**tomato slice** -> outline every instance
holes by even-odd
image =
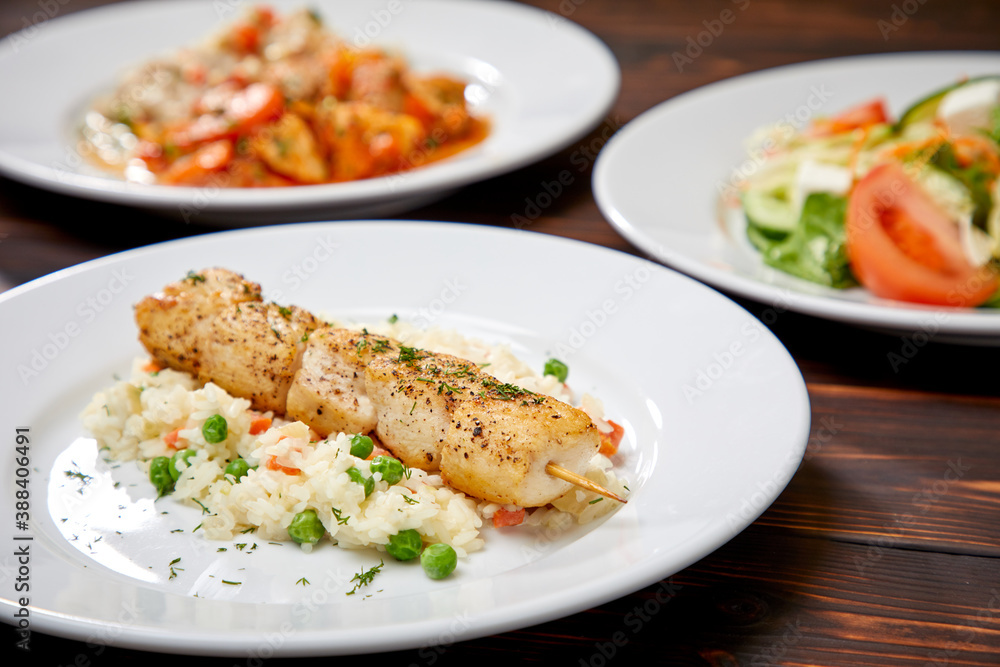
[[[846,218],[846,248],[851,267],[861,283],[876,296],[910,302],[961,307],[971,307],[981,304],[995,292],[998,284],[996,272],[988,266],[973,266],[963,252],[958,228],[935,204],[923,190],[908,177],[900,163],[885,163],[874,168],[855,186],[850,196]]]
[[[848,109],[832,117],[817,119],[812,126],[812,134],[821,135],[835,134],[870,127],[874,125],[888,123],[889,117],[883,100],[879,98]]]

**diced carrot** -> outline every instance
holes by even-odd
[[[620,425],[613,421],[607,420],[612,427],[611,433],[601,433],[600,436],[601,441],[599,453],[607,457],[612,456],[617,453],[620,443],[624,435],[624,428]]]
[[[174,449],[181,449],[186,448],[186,443],[184,447],[178,446],[179,434],[181,428],[178,428],[163,436],[164,441],[167,446]]]
[[[523,508],[512,511],[504,508],[500,508],[493,514],[493,526],[497,528],[520,525],[524,520],[527,511]]]
[[[169,167],[161,176],[161,182],[169,184],[198,184],[213,173],[224,169],[234,155],[233,143],[227,139],[216,141],[201,147],[191,154],[180,158]]]
[[[270,470],[275,471],[279,471],[285,474],[292,475],[298,475],[301,471],[297,468],[285,466],[279,463],[275,455],[270,455],[265,461],[265,467]]]
[[[258,435],[268,430],[272,423],[272,418],[261,415],[253,416],[249,431],[250,435]]]
[[[152,374],[161,371],[165,367],[155,360],[151,360],[142,367],[143,372]]]

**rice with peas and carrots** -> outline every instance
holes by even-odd
[[[413,528],[427,541],[449,543],[461,557],[483,547],[480,530],[486,520],[498,525],[522,524],[564,527],[597,519],[615,509],[614,501],[598,501],[599,495],[573,488],[547,507],[527,510],[478,500],[445,486],[438,474],[406,468],[404,478],[392,486],[371,470],[371,456],[364,460],[351,454],[351,434],[337,434],[321,440],[305,424],[251,411],[249,400],[234,397],[213,383],[202,384],[186,373],[162,368],[143,357],[133,361],[131,376],[96,394],[82,414],[83,424],[112,460],[136,460],[147,470],[152,459],[188,448],[196,453],[177,465],[180,473],[171,495],[172,500],[205,507],[209,513],[200,530],[210,539],[230,539],[252,528],[257,537],[271,541],[289,540],[288,527],[294,517],[308,508],[315,511],[331,541],[344,548],[384,548],[392,535]],[[552,375],[541,375],[515,357],[508,346],[489,345],[442,329],[421,330],[401,321],[366,327],[368,331],[392,337],[406,345],[459,356],[487,368],[497,379],[569,403],[572,397],[567,387]],[[620,496],[629,493],[605,454],[596,454],[586,476]],[[601,403],[588,395],[580,402],[608,443],[614,426],[604,419]],[[203,430],[206,421],[220,414],[227,424],[225,438],[215,443]],[[243,457],[252,468],[239,480],[224,473],[228,462]],[[352,467],[375,481],[374,489],[366,498],[365,489],[347,473]]]

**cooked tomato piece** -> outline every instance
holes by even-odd
[[[205,183],[206,179],[214,173],[224,169],[233,158],[234,150],[232,142],[224,139],[210,143],[200,147],[191,154],[181,157],[175,162],[162,174],[161,179],[163,183],[182,185],[201,185]]]
[[[947,217],[921,188],[908,177],[900,163],[886,163],[871,170],[854,188],[850,196],[846,218],[847,255],[853,271],[863,285],[878,297],[935,305],[970,307],[981,304],[995,292],[998,284],[996,272],[988,266],[973,266],[964,254],[957,225]]]

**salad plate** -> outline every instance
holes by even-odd
[[[0,462],[5,489],[0,505],[9,519],[0,531],[7,544],[28,548],[29,602],[14,591],[15,558],[4,557],[3,619],[35,631],[90,642],[166,652],[253,657],[344,654],[426,647],[515,629],[584,610],[660,581],[710,553],[747,527],[781,492],[802,461],[810,427],[810,405],[801,374],[784,348],[758,320],[716,291],[653,262],[579,242],[533,233],[443,223],[364,221],[271,226],[223,232],[136,249],[63,270],[0,294],[0,314],[11,326],[0,385],[8,401],[2,426],[20,449]],[[553,355],[569,365],[568,383],[576,396],[586,392],[602,400],[605,413],[626,429],[614,468],[631,490],[628,502],[597,522],[556,530],[482,527],[485,549],[468,554],[449,578],[434,582],[416,568],[388,559],[374,581],[350,594],[359,575],[379,565],[379,553],[320,544],[309,554],[290,543],[266,543],[251,534],[210,542],[196,532],[201,512],[156,495],[134,462],[106,462],[78,418],[93,394],[128,372],[131,359],[141,355],[131,305],[189,271],[209,265],[233,269],[262,284],[265,298],[360,322],[378,322],[392,315],[421,327],[441,327],[492,343],[504,344],[535,369]],[[19,479],[28,479],[29,497],[15,498]],[[410,261],[416,244],[422,248],[419,272]],[[367,250],[379,246],[378,270],[374,271]],[[532,270],[511,271],[510,257]]]
[[[249,5],[239,2],[160,1],[123,3],[61,16],[0,39],[0,83],[8,100],[0,111],[0,174],[64,194],[154,210],[168,216],[219,225],[382,216],[413,208],[444,196],[465,185],[513,170],[561,149],[597,125],[614,103],[621,75],[615,58],[599,38],[560,16],[520,4],[431,0],[387,4],[378,0],[345,3],[323,0],[310,3],[330,31],[356,46],[374,46],[399,52],[416,72],[444,72],[468,81],[466,98],[472,112],[489,120],[491,133],[481,143],[451,158],[388,176],[350,182],[273,188],[197,188],[127,183],[87,165],[76,149],[84,112],[97,95],[113,89],[125,69],[200,41],[236,20]],[[276,0],[267,4],[283,14],[301,8],[300,0]]]
[[[733,226],[723,213],[722,198],[760,165],[745,149],[747,139],[760,127],[778,124],[801,130],[812,120],[882,97],[893,117],[931,93],[966,78],[1000,72],[1000,54],[979,52],[945,52],[861,56],[815,61],[756,72],[715,83],[668,100],[638,116],[610,140],[594,165],[593,187],[600,210],[618,232],[647,255],[723,291],[770,305],[778,313],[790,310],[903,336],[918,335],[936,341],[984,345],[1000,345],[1000,311],[991,308],[971,309],[933,307],[876,298],[862,288],[834,289],[807,282],[766,266],[740,226]]]

